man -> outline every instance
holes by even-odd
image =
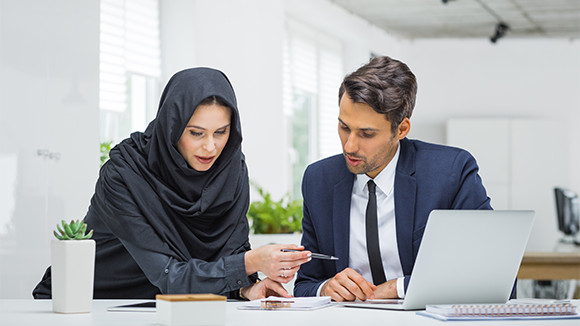
[[[339,257],[337,261],[315,259],[301,266],[294,289],[295,296],[331,296],[334,301],[346,301],[387,298],[404,298],[429,213],[434,209],[492,209],[480,177],[475,159],[465,150],[406,139],[411,127],[410,118],[414,107],[417,88],[415,76],[404,63],[387,57],[377,57],[345,78],[340,87],[338,129],[344,153],[310,164],[305,173],[302,186],[304,208],[302,245],[309,250]]]

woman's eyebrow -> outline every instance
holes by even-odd
[[[187,125],[186,128],[194,128],[204,130],[208,130],[205,128],[200,126],[192,125]],[[216,130],[224,129],[230,126],[232,124],[227,124],[227,125],[217,128]]]
[[[208,130],[207,129],[199,126],[193,125],[187,125],[186,128],[195,128],[204,130]]]

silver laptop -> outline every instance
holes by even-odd
[[[424,233],[404,300],[371,300],[364,302],[348,303],[344,306],[364,308],[408,310],[425,309],[426,305],[431,304],[504,303],[508,301],[516,278],[532,227],[535,211],[449,210],[433,210],[430,215]]]

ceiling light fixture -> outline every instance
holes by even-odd
[[[504,36],[506,32],[510,29],[508,25],[504,23],[500,16],[491,9],[486,3],[481,0],[476,0],[486,11],[496,19],[498,23],[496,25],[495,29],[495,33],[490,39],[491,43],[496,43],[498,39]]]
[[[496,43],[498,39],[499,39],[504,36],[507,31],[509,30],[509,26],[506,24],[501,22],[496,25],[495,33],[490,39],[490,40],[492,43]]]

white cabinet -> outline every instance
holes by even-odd
[[[0,0],[0,294],[0,298],[30,298],[32,290],[50,263],[49,242],[53,238],[52,231],[60,220],[82,219],[87,210],[99,169],[99,110],[98,106],[99,82],[99,0],[76,1],[72,0]]]
[[[559,186],[567,187],[569,179],[569,157],[566,124],[554,120],[532,119],[515,119],[500,118],[496,119],[452,119],[447,122],[447,144],[463,148],[473,154],[479,164],[481,177],[491,199],[493,209],[532,209],[536,211],[535,223],[527,246],[527,251],[552,251],[561,236],[558,230],[553,187]]]

